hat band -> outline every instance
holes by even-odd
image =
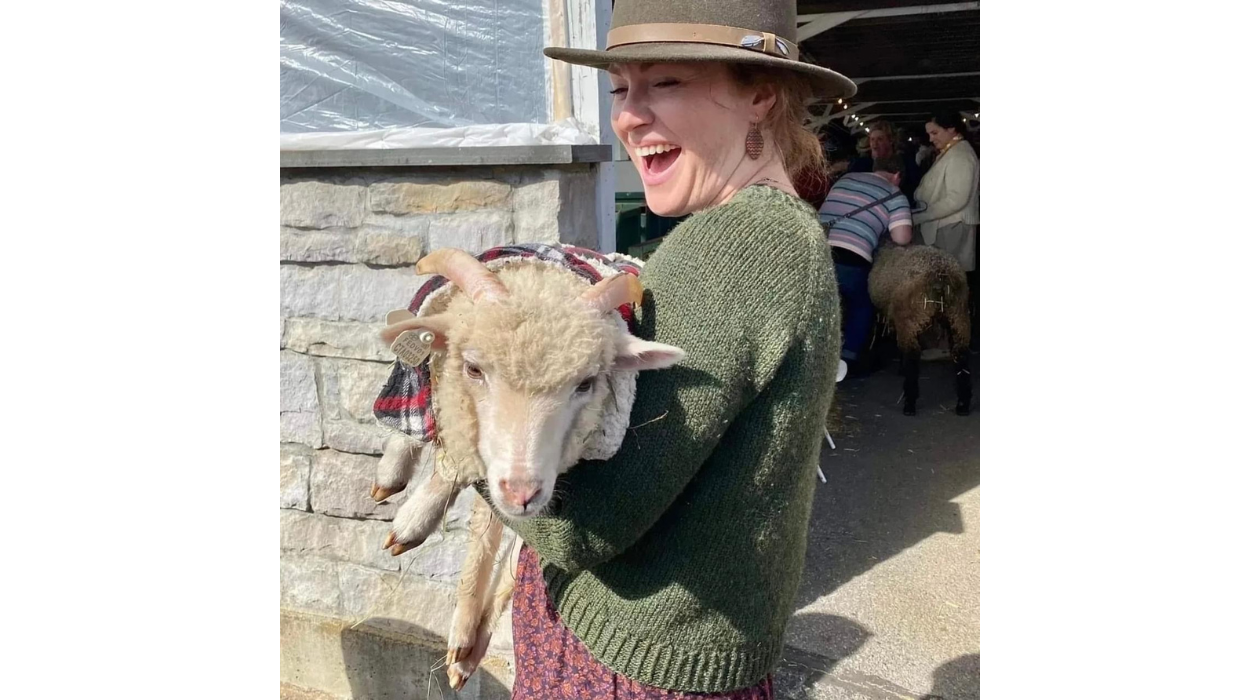
[[[799,50],[795,44],[772,33],[720,25],[680,23],[653,23],[622,26],[611,29],[607,36],[607,49],[638,43],[698,43],[737,47],[792,60],[799,60]]]

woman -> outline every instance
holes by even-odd
[[[547,48],[548,57],[609,70],[613,90],[611,125],[642,176],[648,206],[659,216],[692,216],[672,231],[647,264],[642,279],[648,293],[635,321],[638,335],[684,348],[689,356],[678,367],[640,375],[629,435],[613,460],[578,464],[558,487],[551,514],[513,525],[524,540],[513,607],[517,698],[768,698],[802,571],[815,470],[840,347],[838,298],[830,256],[815,211],[795,195],[792,175],[820,164],[819,141],[804,128],[806,98],[851,96],[856,87],[840,74],[797,61],[795,4],[789,0],[741,0],[685,6],[675,0],[618,0],[606,51]]]
[[[934,163],[924,176],[914,195],[916,201],[922,209],[913,215],[913,222],[923,243],[936,246],[954,255],[966,273],[975,270],[976,262],[977,233],[979,221],[979,158],[966,138],[966,125],[958,114],[946,113],[936,116],[926,124],[926,131],[937,153]]]

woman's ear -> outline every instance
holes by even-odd
[[[753,117],[756,123],[760,123],[764,121],[769,113],[777,102],[777,93],[775,89],[772,85],[763,82],[756,85],[753,89],[753,99],[752,103]]]

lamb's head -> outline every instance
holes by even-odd
[[[452,456],[479,462],[496,506],[508,518],[527,518],[538,514],[551,501],[557,476],[575,464],[601,429],[605,412],[614,404],[612,373],[667,368],[685,356],[677,347],[642,340],[628,333],[616,310],[619,306],[642,298],[638,280],[631,275],[610,276],[593,286],[568,271],[540,264],[513,264],[492,273],[473,257],[457,250],[441,250],[423,259],[417,269],[444,275],[460,289],[438,313],[391,326],[385,333],[386,340],[410,328],[424,328],[435,333],[433,368],[435,405],[443,441]]]

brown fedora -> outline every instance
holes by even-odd
[[[834,71],[801,61],[796,43],[797,29],[796,3],[791,0],[619,0],[614,5],[606,51],[550,47],[544,49],[544,55],[561,61],[604,69],[613,63],[636,62],[664,63],[675,62],[719,61],[778,67],[798,72],[808,77],[817,98],[849,98],[858,91],[852,80]]]

